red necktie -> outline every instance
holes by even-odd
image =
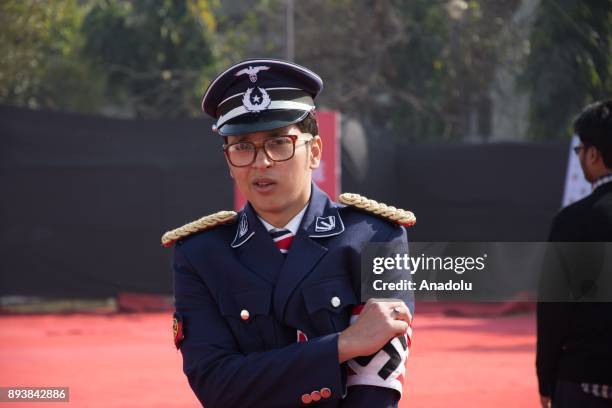
[[[289,230],[285,229],[271,229],[270,233],[276,245],[279,249],[282,254],[287,254],[291,245],[294,235]]]

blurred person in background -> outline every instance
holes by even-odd
[[[537,312],[537,349],[536,364],[542,407],[562,408],[567,407],[612,407],[612,303],[600,302],[570,302],[539,302]],[[586,107],[574,122],[574,130],[581,142],[575,149],[585,177],[593,185],[593,191],[589,196],[565,208],[557,214],[552,224],[549,242],[612,242],[612,100],[594,103]],[[576,273],[585,279],[586,270],[577,270]],[[584,267],[590,260],[577,259]],[[559,271],[555,279],[564,279],[564,274]]]

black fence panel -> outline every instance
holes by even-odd
[[[210,131],[211,122],[206,119],[184,120],[124,120],[0,107],[0,224],[0,295],[28,295],[62,297],[107,297],[124,291],[166,294],[172,293],[171,250],[160,247],[160,236],[165,231],[212,212],[232,208],[232,185],[220,147],[223,140]],[[342,184],[345,191],[357,192],[375,199],[414,211],[418,224],[410,230],[410,239],[424,241],[545,241],[550,221],[560,206],[568,148],[567,143],[552,143],[509,143],[474,145],[425,145],[399,147],[371,143],[367,176],[359,180],[344,167]]]

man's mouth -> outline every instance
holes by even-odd
[[[268,191],[274,187],[277,183],[273,180],[272,179],[260,178],[262,179],[257,179],[253,181],[253,185],[257,191],[263,192]]]

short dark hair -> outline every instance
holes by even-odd
[[[574,121],[574,130],[582,142],[586,146],[593,146],[599,151],[606,167],[612,168],[612,100],[600,101],[587,105]]]
[[[296,124],[299,130],[304,133],[309,133],[314,136],[317,136],[319,133],[318,125],[315,112],[311,111],[304,119]]]

